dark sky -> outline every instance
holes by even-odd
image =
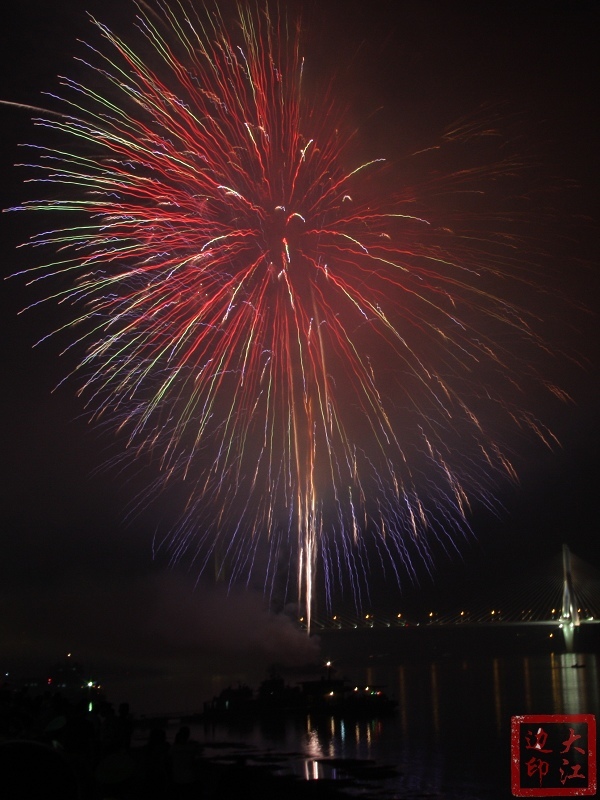
[[[75,362],[72,354],[61,357],[51,342],[32,350],[32,345],[48,331],[57,311],[36,310],[17,315],[34,298],[18,278],[3,284],[3,462],[0,579],[0,655],[7,669],[52,662],[69,650],[116,681],[128,675],[142,675],[144,690],[180,703],[195,672],[234,671],[242,675],[251,663],[262,669],[272,661],[306,662],[319,653],[281,614],[268,614],[258,591],[241,587],[228,596],[207,579],[194,588],[197,575],[152,554],[153,521],[147,514],[126,525],[123,518],[135,481],[130,474],[101,469],[113,445],[110,435],[88,425],[73,382],[51,391]],[[394,157],[433,142],[452,121],[486,106],[500,109],[533,154],[546,164],[547,181],[571,186],[555,193],[555,221],[547,236],[556,237],[557,285],[598,312],[597,228],[598,146],[598,21],[595,2],[513,2],[493,3],[387,0],[326,2],[326,8],[296,0],[305,18],[308,58],[314,58],[320,72],[336,71],[345,100],[365,134],[359,145],[366,152]],[[600,567],[597,542],[598,432],[598,324],[595,316],[572,312],[573,328],[559,332],[561,343],[584,355],[586,369],[565,368],[562,376],[575,403],[548,412],[563,446],[552,454],[524,457],[520,486],[500,497],[506,508],[497,518],[478,512],[471,522],[477,538],[463,545],[463,557],[441,557],[434,584],[423,574],[421,589],[409,592],[413,604],[442,590],[449,595],[476,575],[494,575],[550,557],[565,540],[578,555]],[[0,99],[44,105],[41,90],[53,90],[57,73],[77,74],[76,39],[88,36],[85,7],[107,23],[127,29],[128,11],[101,2],[22,0],[4,11],[0,42]],[[16,145],[34,138],[27,111],[3,106],[0,131],[3,209],[29,196],[22,172],[12,166],[23,158]],[[30,259],[14,247],[36,229],[36,222],[5,214],[0,218],[3,273],[9,275]]]

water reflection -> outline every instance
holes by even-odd
[[[402,733],[405,738],[408,731],[407,698],[407,682],[406,669],[404,665],[400,665],[398,669],[398,698],[399,704],[399,715]]]
[[[398,713],[390,718],[357,720],[318,716],[253,722],[246,726],[220,725],[205,731],[205,739],[226,739],[243,742],[289,756],[290,770],[305,780],[337,779],[346,776],[344,761],[370,760],[393,767],[397,774],[379,787],[381,797],[406,796],[411,792],[443,795],[448,798],[475,797],[488,800],[510,799],[510,716],[527,714],[600,714],[600,685],[599,656],[570,654],[498,657],[466,657],[421,663],[402,663],[396,658],[379,659],[361,674],[360,666],[347,665],[346,672],[356,680],[385,686],[385,690],[398,701]]]
[[[433,730],[436,739],[438,738],[440,729],[440,715],[439,711],[440,703],[437,669],[437,665],[434,661],[430,666],[430,685],[432,709],[432,722]]]
[[[304,752],[307,757],[308,755],[308,760],[323,758],[324,756],[321,742],[317,730],[309,727],[306,734],[306,740],[304,746]],[[307,719],[309,726],[310,724],[310,718]]]
[[[494,698],[495,716],[496,728],[498,735],[501,731],[504,718],[503,710],[502,683],[500,658],[493,658],[493,676]]]
[[[525,712],[529,714],[532,707],[532,697],[531,676],[530,661],[529,657],[523,657],[523,683],[525,690]]]
[[[589,713],[585,708],[590,707],[598,708],[599,702],[599,689],[598,660],[596,656],[565,653],[565,654],[552,654],[553,683],[555,708],[554,713],[572,714],[581,713]]]
[[[315,717],[307,716],[304,734],[302,768],[303,775],[306,780],[333,779],[346,776],[344,770],[339,768],[339,763],[329,763],[327,759],[339,762],[348,759],[354,760],[359,759],[369,760],[373,758],[372,747],[383,733],[381,720],[358,720],[350,721],[334,717]]]
[[[393,669],[383,664],[369,670],[369,679],[375,683],[384,683],[400,704],[394,721],[382,720],[382,733],[375,738],[373,730],[364,729],[356,741],[357,749],[369,742],[368,752],[375,758],[393,759],[430,790],[440,790],[444,781],[453,780],[492,786],[498,780],[505,786],[507,778],[511,716],[521,714],[598,714],[600,710],[600,667],[598,654],[558,654],[486,658],[481,657],[441,660],[429,663],[396,664]],[[490,797],[508,797],[510,793],[497,795],[490,787]]]

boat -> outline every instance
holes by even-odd
[[[295,686],[289,686],[279,674],[273,674],[260,684],[257,693],[245,685],[226,688],[210,702],[204,704],[203,718],[212,720],[255,717],[302,715],[320,715],[347,718],[388,716],[396,711],[397,702],[388,696],[382,686],[364,686],[342,678],[322,677],[316,680],[304,681]]]

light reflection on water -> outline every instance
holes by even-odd
[[[369,760],[393,767],[398,774],[376,781],[359,781],[363,796],[376,789],[379,798],[408,797],[421,793],[442,795],[446,798],[497,800],[513,797],[510,790],[510,717],[519,714],[600,714],[600,687],[599,656],[592,654],[550,654],[529,656],[459,658],[426,663],[398,663],[393,657],[348,675],[354,680],[383,685],[399,704],[397,714],[390,718],[353,720],[322,717],[293,718],[194,727],[194,737],[208,743],[212,741],[242,742],[260,751],[287,755],[289,771],[306,780],[333,779],[347,776],[343,761]]]

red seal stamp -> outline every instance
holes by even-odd
[[[580,714],[576,715],[534,715],[512,716],[511,721],[511,783],[513,796],[583,796],[596,794],[596,733],[595,716]]]

